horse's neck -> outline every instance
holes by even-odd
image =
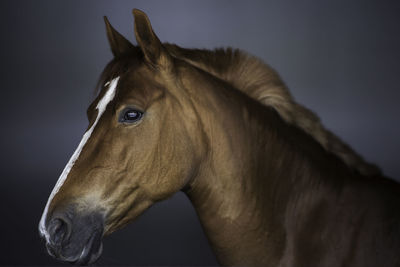
[[[299,197],[314,185],[318,185],[321,179],[330,180],[347,172],[347,167],[336,158],[328,154],[310,137],[298,129],[284,123],[273,110],[260,106],[246,108],[238,106],[233,108],[221,103],[222,116],[205,126],[209,136],[209,155],[187,193],[199,216],[203,226],[220,261],[225,265],[257,265],[268,262],[272,266],[277,265],[285,246],[284,220],[289,216],[285,212],[291,199]],[[257,118],[251,117],[255,114]]]

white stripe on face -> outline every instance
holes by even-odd
[[[48,211],[49,206],[52,200],[59,190],[64,183],[70,171],[74,165],[80,154],[83,148],[89,139],[94,129],[100,118],[106,109],[107,105],[112,101],[115,95],[116,88],[120,77],[116,77],[111,81],[106,83],[105,86],[109,85],[108,90],[102,98],[98,103],[96,107],[98,111],[97,116],[95,121],[89,130],[84,134],[82,139],[69,161],[65,167],[57,182],[50,195],[41,218],[39,225],[39,231],[42,236],[45,237],[47,242],[49,242],[49,234],[46,230],[45,223]]]

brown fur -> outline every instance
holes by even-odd
[[[367,162],[349,146],[334,134],[323,126],[316,114],[303,106],[295,102],[289,91],[277,73],[271,68],[255,57],[251,56],[240,50],[228,48],[212,50],[188,49],[183,48],[170,44],[163,44],[173,56],[184,60],[193,65],[202,69],[223,80],[228,82],[237,89],[265,105],[273,107],[287,123],[292,124],[298,127],[315,138],[326,150],[336,155],[340,158],[352,169],[364,175],[371,176],[381,175],[381,170],[375,165]],[[109,64],[101,76],[99,84],[100,85],[121,73],[126,72],[132,64],[132,60],[136,60],[143,55],[138,47],[133,47],[125,55],[124,60],[114,61]]]
[[[109,40],[115,57],[102,74],[100,84],[116,76],[120,77],[115,97],[107,108],[70,172],[68,178],[52,200],[46,220],[48,228],[53,228],[53,248],[61,257],[67,248],[83,246],[79,241],[72,242],[59,233],[74,226],[71,232],[75,240],[88,240],[75,237],[80,233],[91,233],[93,228],[101,226],[104,234],[109,234],[133,220],[152,204],[167,198],[180,190],[186,193],[195,209],[219,261],[222,265],[287,267],[332,266],[400,266],[400,184],[366,170],[374,169],[328,131],[324,130],[314,114],[295,103],[275,72],[255,59],[235,50],[199,51],[187,50],[171,45],[163,45],[154,34],[147,16],[141,11],[135,10],[135,34],[140,47],[133,47],[106,22]],[[133,107],[144,112],[143,119],[136,123],[123,123],[118,120],[125,109]],[[99,95],[89,108],[88,115],[92,124],[96,113],[95,106],[108,89],[102,88]],[[95,222],[81,219],[95,213]],[[98,254],[85,258],[92,261]],[[74,249],[73,259],[80,255]]]
[[[295,102],[288,89],[279,76],[273,69],[258,59],[242,51],[235,49],[217,49],[213,51],[207,50],[181,48],[175,45],[166,44],[167,49],[175,56],[185,60],[191,64],[204,70],[223,80],[228,82],[237,89],[242,91],[254,99],[266,105],[274,108],[287,123],[293,124],[312,136],[328,151],[336,155],[344,161],[348,166],[364,175],[371,176],[380,175],[380,169],[375,165],[367,162],[350,147],[322,125],[317,115],[303,106]]]

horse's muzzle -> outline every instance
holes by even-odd
[[[74,208],[62,211],[56,210],[47,220],[46,228],[48,236],[47,235],[46,246],[49,254],[57,259],[68,262],[80,265],[85,265],[93,263],[100,257],[102,250],[102,244],[101,240],[103,235],[104,221],[102,214],[96,212],[84,213],[73,212]]]

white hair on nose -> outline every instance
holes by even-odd
[[[39,225],[39,231],[42,236],[45,237],[47,242],[49,242],[49,234],[46,229],[45,223],[48,211],[49,206],[51,202],[54,197],[58,192],[65,181],[70,171],[79,157],[80,154],[83,148],[89,139],[94,129],[102,115],[106,109],[107,105],[112,101],[115,95],[116,88],[120,77],[117,77],[112,80],[106,83],[105,86],[109,86],[107,91],[100,101],[98,103],[96,107],[98,111],[97,116],[95,121],[89,130],[85,132],[80,143],[65,167],[57,182],[50,195],[41,218]]]

